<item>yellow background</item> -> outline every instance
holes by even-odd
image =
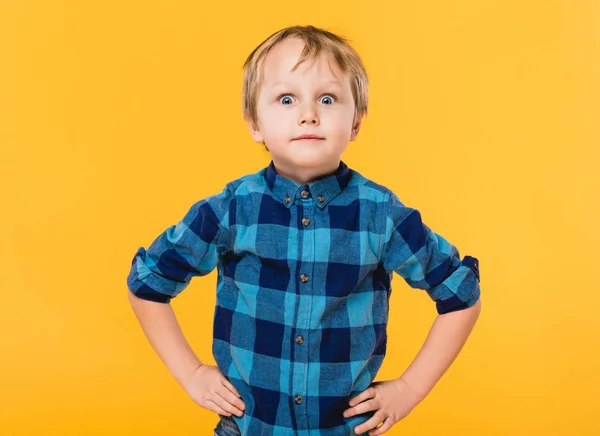
[[[207,2],[184,1],[0,1],[0,160],[1,204],[0,281],[2,300],[0,323],[0,434],[5,435],[210,435],[218,417],[194,403],[169,374],[147,342],[127,300],[126,279],[134,252],[180,219],[194,201],[220,191],[226,182],[266,166],[270,157],[261,145],[253,143],[241,117],[241,66],[252,49],[272,32],[292,24],[315,24],[349,37],[363,58],[370,76],[370,112],[357,142],[352,143],[342,158],[354,169],[395,191],[405,203],[420,210],[426,223],[457,246],[462,256],[469,254],[480,259],[483,310],[474,331],[458,359],[426,399],[387,433],[393,435],[599,435],[598,412],[600,383],[598,350],[600,289],[599,258],[600,4],[595,0],[425,1]],[[434,303],[395,275],[387,356],[377,380],[398,377],[416,355],[435,317]],[[216,273],[195,280],[173,304],[185,334],[202,361],[214,364],[211,345]]]

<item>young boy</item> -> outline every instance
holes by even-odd
[[[480,312],[478,259],[468,255],[461,260],[457,248],[423,224],[419,211],[403,204],[394,193],[351,169],[340,159],[344,149],[357,137],[363,116],[367,113],[367,76],[361,60],[345,39],[312,26],[296,26],[274,33],[252,52],[244,65],[243,110],[253,139],[267,147],[272,159],[268,167],[228,183],[222,192],[195,202],[181,221],[162,232],[146,250],[141,246],[135,254],[127,281],[132,307],[148,339],[171,373],[195,402],[221,416],[214,435],[316,435],[383,434],[404,417],[427,395],[461,350]],[[395,380],[373,382],[386,352],[388,312],[393,270],[412,287],[424,289],[435,303],[438,315],[425,344],[409,368]],[[183,336],[170,305],[170,300],[184,290],[192,277],[205,275],[218,267],[217,290],[212,349],[217,366],[201,363]]]

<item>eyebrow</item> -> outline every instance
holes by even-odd
[[[323,84],[328,85],[334,84],[335,85],[342,86],[342,84],[340,81],[336,80],[328,80],[330,81],[323,82]],[[282,82],[280,81],[278,82],[274,82],[271,86],[271,87],[282,86],[286,86],[290,85],[286,82]]]

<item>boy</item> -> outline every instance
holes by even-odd
[[[312,26],[293,26],[273,34],[251,53],[244,66],[243,109],[253,139],[267,147],[272,159],[268,167],[228,183],[222,192],[196,202],[179,223],[166,229],[147,249],[137,249],[127,281],[131,304],[148,339],[171,373],[195,402],[221,416],[214,435],[316,435],[383,434],[424,399],[455,358],[472,330],[480,311],[478,259],[466,255],[461,262],[457,248],[423,224],[419,211],[404,205],[393,192],[347,167],[340,157],[350,141],[355,141],[367,108],[367,77],[363,64],[345,39]],[[435,303],[439,315],[421,351],[406,371],[396,379],[373,383],[386,351],[386,331],[393,270],[402,276],[410,286],[425,290]],[[212,350],[217,366],[202,364],[186,342],[168,302],[185,288],[192,277],[206,275],[216,267],[218,271]]]

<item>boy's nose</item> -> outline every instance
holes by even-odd
[[[306,108],[302,113],[299,119],[298,125],[302,125],[309,124],[315,125],[319,125],[319,119],[317,114],[315,110],[311,108]]]

